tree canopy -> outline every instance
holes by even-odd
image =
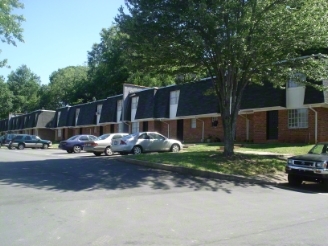
[[[121,32],[126,34],[124,43],[134,57],[135,62],[151,71],[156,72],[182,73],[205,72],[213,79],[213,90],[218,98],[219,108],[224,130],[225,155],[233,155],[233,138],[235,134],[236,122],[243,92],[246,86],[252,83],[262,84],[265,80],[278,85],[284,85],[293,73],[298,72],[306,74],[308,79],[319,80],[327,77],[326,63],[320,56],[311,56],[306,59],[295,59],[307,50],[327,47],[328,33],[328,2],[323,0],[187,0],[125,0],[127,11],[122,7],[116,21]]]
[[[9,74],[8,77],[7,84],[9,89],[13,94],[13,105],[12,112],[28,112],[33,111],[39,109],[39,97],[38,92],[41,84],[40,77],[33,73],[26,65],[22,65],[14,71]]]
[[[22,34],[23,30],[21,26],[21,23],[25,20],[23,16],[21,15],[12,14],[13,10],[16,9],[23,8],[24,6],[23,4],[18,1],[20,0],[0,0],[0,38],[3,43],[6,43],[10,45],[15,45],[16,47],[16,41],[24,42]],[[2,67],[6,65],[7,61],[5,58],[4,60],[0,61],[0,67]]]

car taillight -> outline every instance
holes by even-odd
[[[97,146],[98,144],[94,142],[89,145],[93,146]]]
[[[120,142],[120,145],[126,145],[126,141],[125,143],[122,139]]]

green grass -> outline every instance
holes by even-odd
[[[302,145],[280,144],[247,144],[240,148],[235,148],[235,155],[230,157],[225,157],[222,152],[218,150],[222,144],[218,143],[211,143],[209,144],[199,144],[191,145],[179,153],[157,153],[137,155],[131,155],[124,157],[151,162],[167,164],[184,167],[221,173],[249,176],[264,175],[271,175],[275,173],[284,171],[286,160],[278,156],[261,155],[252,153],[243,153],[239,151],[273,152],[274,153],[294,155],[307,153],[313,145]]]

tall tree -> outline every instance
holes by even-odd
[[[7,83],[5,83],[4,79],[1,75],[0,77],[0,119],[2,119],[7,118],[10,112],[12,112],[12,111],[13,103],[12,105],[13,96],[12,92],[9,89]]]
[[[88,99],[88,94],[81,93],[82,89],[80,88],[85,88],[85,83],[87,83],[87,74],[88,68],[85,66],[70,66],[65,68],[59,69],[51,74],[49,80],[50,78],[49,88],[42,88],[47,90],[48,98],[48,107],[55,109],[61,107],[68,104],[71,105],[79,103],[84,102]]]
[[[8,87],[13,94],[14,98],[13,99],[13,110],[16,112],[28,112],[33,111],[39,109],[39,97],[38,92],[41,85],[40,77],[33,73],[26,65],[22,65],[17,69],[9,74],[7,81]]]
[[[0,0],[0,38],[3,43],[5,43],[16,46],[16,40],[21,41],[19,42],[24,42],[22,34],[23,30],[21,27],[21,23],[25,20],[23,16],[21,15],[16,15],[12,13],[14,9],[24,8],[24,5],[17,0]],[[0,61],[0,67],[2,67],[6,65],[7,61],[6,59]]]
[[[91,83],[89,90],[94,97],[99,98],[105,98],[112,95],[122,94],[122,86],[127,80],[129,75],[124,55],[124,51],[122,48],[121,37],[117,30],[118,29],[114,26],[107,29],[102,29],[100,35],[101,38],[100,43],[97,43],[92,46],[92,50],[88,52],[88,65],[90,69],[88,75],[88,77]]]
[[[128,38],[123,42],[133,55],[136,63],[155,72],[172,71],[172,66],[177,74],[181,72],[206,71],[208,75],[212,77],[214,91],[217,97],[224,130],[224,155],[234,155],[233,139],[236,127],[236,121],[244,89],[252,83],[262,84],[264,80],[279,85],[284,85],[293,73],[298,72],[306,74],[308,79],[319,80],[327,76],[326,64],[321,55],[306,57],[309,59],[296,59],[303,51],[313,48],[326,47],[328,38],[328,2],[324,0],[181,0],[125,0],[127,11],[121,8],[116,20],[121,32],[125,33]],[[310,83],[306,81],[299,81],[305,83]]]

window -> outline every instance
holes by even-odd
[[[138,103],[138,98],[140,97],[134,97],[133,96],[132,101],[131,109],[137,109]]]
[[[57,119],[57,127],[58,127],[61,114],[61,112],[58,112]]]
[[[170,94],[170,105],[174,105],[178,104],[179,95],[179,91],[172,91]]]
[[[289,110],[288,113],[288,127],[293,129],[298,128],[307,128],[308,126],[308,109],[306,108],[302,108],[304,109],[297,109]]]
[[[212,127],[217,127],[218,125],[218,117],[212,117],[211,123]]]
[[[287,84],[287,87],[290,88],[300,87],[303,86],[301,82],[304,81],[306,81],[306,76],[304,74],[300,73],[296,73],[294,74],[293,74]]]
[[[149,134],[152,139],[159,140],[163,140],[164,142],[165,138],[165,137],[162,136],[162,135],[154,133],[149,133]]]
[[[139,122],[133,122],[132,125],[132,133],[140,132],[139,131]]]
[[[88,141],[89,140],[88,136],[81,136],[79,140],[82,141]]]
[[[196,119],[191,119],[191,128],[196,128]]]
[[[31,136],[26,136],[25,139],[25,141],[29,141],[32,140]]]

